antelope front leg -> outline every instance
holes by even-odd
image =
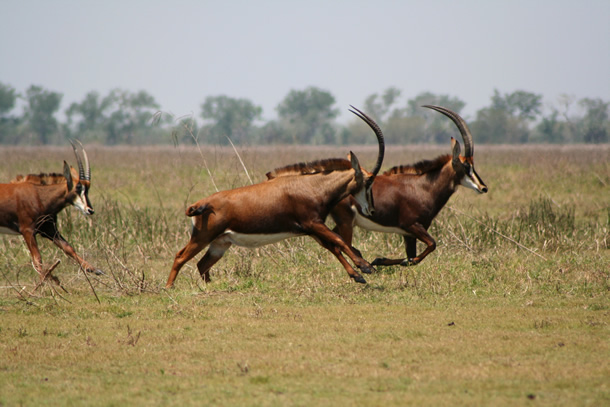
[[[39,287],[43,285],[44,282],[47,278],[51,280],[60,287],[66,292],[69,292],[63,286],[58,278],[52,274],[52,271],[60,264],[60,260],[57,260],[54,264],[45,270],[41,276],[41,280],[39,282],[35,287],[30,294],[31,295],[38,290]]]
[[[335,222],[336,226],[331,230],[335,233],[339,235],[345,244],[349,246],[352,251],[357,257],[361,258],[363,257],[360,251],[356,248],[353,245],[354,213],[350,207],[339,204],[335,207],[331,213],[331,216]]]
[[[344,257],[341,253],[342,252],[346,253],[352,260],[357,267],[364,273],[369,274],[376,271],[366,260],[356,255],[346,243],[342,240],[340,236],[330,230],[323,224],[317,224],[311,227],[312,233],[312,237],[320,244],[332,253],[340,262],[354,281],[361,283],[366,284],[366,280],[358,273],[354,269]]]
[[[57,228],[55,217],[39,225],[39,232],[42,237],[50,240],[68,256],[76,260],[85,271],[98,275],[104,275],[103,271],[94,267],[78,255],[74,249],[60,233]]]
[[[40,253],[34,233],[28,230],[22,230],[21,233],[30,252],[34,269],[39,274],[41,281],[43,281],[47,273],[44,272],[42,265],[42,261]]]
[[[36,238],[34,234],[27,230],[22,233],[23,237],[30,252],[34,268],[39,275],[40,279],[34,290],[35,291],[43,284],[46,279],[50,279],[65,290],[61,284],[59,279],[52,274],[52,272],[57,266],[61,262],[57,260],[54,265],[46,269],[43,268],[42,260],[37,244]]]
[[[406,250],[407,254],[407,258],[398,259],[378,258],[375,259],[372,264],[382,266],[389,266],[394,265],[409,266],[419,264],[425,257],[435,250],[436,246],[435,240],[429,235],[424,227],[418,224],[415,224],[408,228],[409,236],[404,236]],[[423,242],[427,245],[426,249],[418,256],[416,256],[416,241],[417,239]]]
[[[96,275],[104,275],[105,273],[100,269],[96,268],[79,256],[73,248],[61,235],[57,235],[53,240],[56,245],[62,249],[67,256],[71,257],[78,262],[81,267],[87,272],[92,273]]]

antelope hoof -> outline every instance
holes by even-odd
[[[87,269],[87,273],[88,272],[98,276],[105,275],[105,273],[100,269]]]
[[[385,262],[387,259],[385,258],[377,258],[370,264],[373,266],[384,266],[386,265]]]
[[[364,265],[358,268],[362,271],[361,272],[368,274],[376,273],[377,271],[375,268],[370,265]]]
[[[414,259],[410,258],[404,260],[399,264],[402,266],[411,266],[415,265],[419,263],[420,262]]]
[[[351,277],[354,279],[355,283],[356,282],[363,284],[367,284],[366,280],[360,275],[357,274],[357,275]]]

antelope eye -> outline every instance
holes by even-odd
[[[81,185],[80,183],[76,185],[76,190],[77,194],[81,194],[83,190],[83,188],[82,183]]]

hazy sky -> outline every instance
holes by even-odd
[[[458,97],[467,103],[464,113],[467,117],[488,104],[495,88],[504,93],[520,90],[543,94],[545,103],[555,103],[561,94],[610,100],[610,0],[461,0],[395,1],[289,0],[223,1],[151,0],[0,0],[0,81],[23,93],[32,83],[63,94],[62,111],[73,102],[81,102],[89,91],[97,91],[104,96],[113,88],[150,92],[165,111],[177,115],[198,114],[205,97],[221,95],[247,99],[263,107],[264,120],[276,118],[276,107],[291,90],[315,86],[333,93],[345,121],[349,103],[361,108],[366,97],[394,86],[402,90],[401,104],[424,90]]]

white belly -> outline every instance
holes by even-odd
[[[21,234],[13,230],[6,227],[0,227],[0,234],[17,235]]]
[[[354,221],[355,225],[367,230],[378,232],[387,233],[393,233],[405,236],[409,236],[410,234],[401,228],[384,226],[374,222],[356,212],[355,221]]]
[[[236,245],[249,248],[253,248],[275,243],[284,240],[288,238],[300,236],[299,234],[288,233],[266,234],[243,234],[228,230],[221,236],[214,240],[219,242],[217,243],[225,242],[229,242]]]

